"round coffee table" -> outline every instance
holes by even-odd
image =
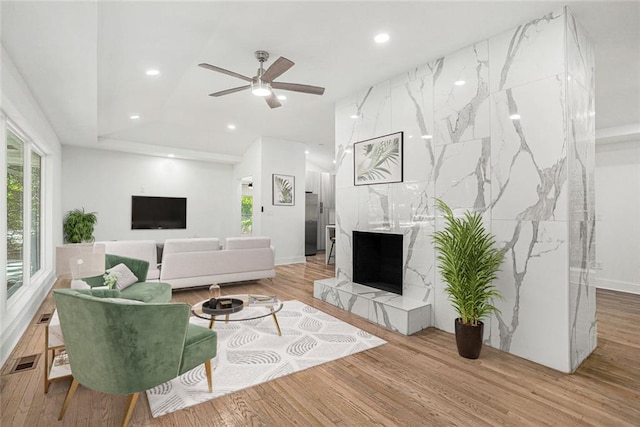
[[[234,313],[224,314],[225,318],[225,323],[232,322],[252,320],[272,316],[279,336],[282,336],[276,313],[283,309],[283,303],[278,299],[272,302],[264,303],[249,303],[249,294],[239,294],[235,295],[222,295],[219,299],[229,298],[242,300],[244,303],[244,308]],[[203,312],[203,305],[208,299],[199,302],[192,306],[191,312],[195,316],[209,321],[209,328],[213,329],[216,319],[220,315],[210,314]],[[269,297],[265,295],[251,294],[252,297],[256,297],[258,299]]]

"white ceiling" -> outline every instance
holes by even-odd
[[[107,2],[12,2],[2,0],[2,43],[28,84],[62,143],[144,153],[234,162],[261,135],[303,142],[309,147],[311,161],[330,169],[334,143],[334,103],[347,95],[477,41],[489,37],[562,6],[565,2],[306,2],[123,1]],[[640,2],[605,2],[569,2],[570,8],[594,40],[596,49],[596,105],[598,130],[639,124],[640,118]],[[218,98],[208,97],[209,93],[246,84],[241,80],[197,67],[202,61],[249,76],[255,75],[258,64],[252,53],[260,49],[271,53],[269,64],[280,55],[289,58],[297,64],[276,80],[322,86],[327,89],[323,97],[282,91],[288,98],[280,109],[269,109],[265,102],[246,91]],[[391,34],[391,42],[377,46],[371,38],[381,30]],[[157,67],[162,75],[148,78],[144,70]],[[233,132],[226,128],[231,122],[238,127]],[[131,114],[140,114],[140,120],[128,119]]]

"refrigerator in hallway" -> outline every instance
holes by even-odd
[[[317,254],[317,239],[318,227],[319,209],[318,194],[306,193],[305,228],[305,256],[312,256]]]

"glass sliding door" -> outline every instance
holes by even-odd
[[[41,243],[42,236],[41,227],[42,201],[42,158],[38,153],[31,151],[31,228],[30,232],[31,238],[31,245],[30,250],[31,256],[30,269],[31,277],[41,269],[42,246]]]
[[[23,284],[24,276],[23,264],[24,244],[24,143],[13,133],[7,130],[7,234],[6,238],[7,250],[7,263],[6,267],[7,287],[7,297],[10,298]]]

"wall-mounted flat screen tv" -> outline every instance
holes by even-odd
[[[159,197],[137,196],[133,195],[131,209],[131,229],[186,229],[186,213],[187,199],[178,197]]]

